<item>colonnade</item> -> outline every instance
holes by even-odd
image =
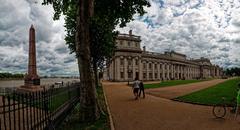
[[[219,76],[219,70],[215,69],[216,68],[204,67],[200,68],[202,67],[200,65],[192,63],[174,61],[166,60],[160,60],[162,59],[152,61],[147,59],[143,59],[139,56],[118,56],[113,59],[112,62],[109,67],[109,79],[115,81],[130,81],[134,80],[135,77],[139,77],[140,80],[172,80],[189,79],[208,78],[212,77]]]

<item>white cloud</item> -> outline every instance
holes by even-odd
[[[240,50],[240,23],[239,19],[240,9],[239,11],[240,3],[238,0],[221,0],[223,1],[215,0],[168,0],[164,1],[164,6],[160,8],[159,0],[152,0],[150,1],[153,6],[147,9],[148,13],[143,16],[139,19],[135,16],[137,20],[130,23],[124,28],[119,28],[118,30],[125,32],[130,29],[133,29],[133,33],[142,37],[142,44],[147,46],[148,50],[162,53],[167,50],[174,50],[185,54],[189,57],[194,58],[206,57],[210,59],[214,64],[218,64],[222,67],[229,67],[238,66],[239,68],[240,61],[235,59],[240,57],[238,50]]]
[[[240,0],[149,0],[152,6],[146,9],[148,13],[141,17],[134,16],[135,20],[127,24],[127,27],[117,29],[124,33],[128,33],[128,29],[132,29],[134,34],[141,36],[142,42],[142,46],[147,46],[148,50],[162,53],[167,50],[174,50],[183,53],[192,58],[207,57],[215,64],[217,64],[223,67],[229,67],[240,66],[239,56],[240,56],[240,28]],[[52,6],[42,6],[41,3],[31,0],[12,0],[6,1],[0,0],[0,58],[0,71],[13,71],[26,72],[28,52],[28,31],[31,24],[33,24],[36,30],[37,52],[38,57],[37,62],[40,75],[51,74],[76,74],[78,73],[76,61],[74,55],[70,55],[64,40],[65,28],[63,27],[64,21],[63,17],[58,21],[52,21],[53,11]]]
[[[65,44],[64,38],[65,32],[64,33],[65,28],[63,27],[64,21],[63,17],[57,21],[53,21],[53,10],[51,6],[42,6],[40,2],[29,0],[16,0],[6,1],[0,0],[1,3],[0,8],[0,61],[0,71],[20,72],[25,73],[27,68],[28,56],[28,47],[29,29],[32,23],[34,25],[36,33],[37,65],[39,74],[42,75],[60,74],[62,75],[67,74],[67,75],[71,74],[75,75],[78,74],[77,64],[74,55],[70,55],[67,47]]]

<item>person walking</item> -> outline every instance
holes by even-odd
[[[237,97],[236,100],[237,98],[237,103],[235,115],[235,118],[236,120],[239,113],[240,99],[240,84],[239,82],[238,87]]]
[[[138,94],[140,86],[140,80],[139,82],[138,77],[136,77],[133,84],[133,93],[135,97],[135,100],[139,99],[138,98]]]
[[[139,90],[140,88],[139,93],[138,97],[139,96],[140,98],[142,92],[143,94],[143,98],[145,98],[144,85],[142,81],[140,81]]]

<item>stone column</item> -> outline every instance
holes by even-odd
[[[113,72],[113,66],[112,68],[113,64],[113,61],[111,61],[110,68],[109,69],[110,71],[109,76],[109,80],[112,80]]]
[[[155,80],[155,62],[153,62],[152,65],[152,80]]]
[[[135,56],[132,60],[132,71],[133,81],[136,77],[136,58]]]
[[[189,79],[192,79],[191,72],[191,66],[189,66]]]
[[[139,60],[139,64],[137,65],[139,65],[138,69],[139,75],[139,79],[142,80],[143,80],[143,66],[141,58],[139,58],[138,62]]]
[[[114,78],[113,76],[114,80],[115,82],[117,79],[117,68],[118,70],[117,65],[117,57],[115,57],[114,62]]]
[[[120,57],[117,57],[116,60],[116,80],[119,81],[121,80],[120,75]]]
[[[124,80],[127,81],[128,81],[128,66],[127,57],[124,57]]]
[[[158,61],[157,66],[157,80],[160,80],[160,63]]]
[[[190,66],[188,66],[188,79],[190,79]]]
[[[177,63],[176,67],[176,71],[177,73],[176,78],[178,81],[179,77],[179,65]]]
[[[180,66],[181,79],[183,79],[184,75],[184,73],[183,68],[184,70],[183,65]]]
[[[169,74],[170,70],[169,67],[170,69],[169,64],[165,64],[167,65],[167,79],[169,80],[170,79]]]
[[[146,80],[149,80],[149,62],[144,63],[146,64]]]
[[[163,72],[162,67],[162,63],[160,63],[159,66],[159,79],[162,80],[162,74]],[[161,67],[160,68],[160,66],[161,66]]]
[[[165,68],[165,63],[163,63],[162,66],[162,76],[163,80],[166,80],[165,73],[166,69]]]

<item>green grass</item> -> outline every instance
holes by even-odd
[[[49,110],[52,112],[56,110],[66,103],[67,101],[72,100],[70,99],[74,97],[79,93],[76,91],[67,91],[69,90],[62,88],[58,88],[60,89],[56,89],[53,93],[51,98],[52,99],[48,100],[52,102],[49,102]],[[41,108],[43,107],[42,102],[43,104],[43,100],[41,99],[37,101],[32,104],[33,106]]]
[[[66,123],[63,127],[59,128],[61,130],[110,130],[110,129],[108,122],[107,123],[108,117],[105,115],[101,115],[100,119],[96,120],[98,121],[92,122],[80,122],[78,118],[75,116],[76,117],[71,117],[70,121]],[[79,113],[74,113],[77,114]]]
[[[207,81],[205,80],[172,80],[168,81],[164,81],[160,83],[152,84],[144,84],[144,88],[146,89],[151,88],[156,88],[163,87],[172,86],[186,84],[199,82],[203,81]]]
[[[235,100],[237,92],[238,83],[240,83],[240,78],[235,78],[216,85],[212,87],[202,90],[183,96],[179,97],[173,100],[176,100],[184,102],[193,103],[197,104],[208,105],[223,104],[232,105],[236,102],[232,101]],[[226,100],[224,101],[223,102],[222,97],[225,97]]]
[[[79,104],[75,109],[73,113],[70,117],[68,122],[59,128],[61,130],[110,130],[109,118],[108,117],[107,107],[105,103],[105,99],[103,94],[103,90],[102,87],[98,87],[97,90],[98,97],[99,101],[99,103],[105,114],[102,113],[100,116],[100,117],[101,118],[94,122],[80,122],[79,119],[79,106],[80,108]]]

